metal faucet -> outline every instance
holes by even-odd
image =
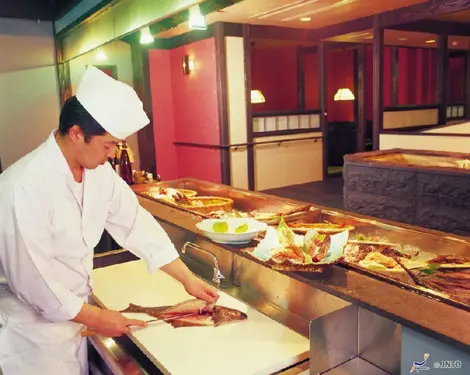
[[[225,278],[222,274],[220,270],[219,263],[215,254],[210,251],[195,244],[190,242],[186,242],[183,247],[182,250],[182,254],[186,254],[187,247],[190,247],[194,249],[199,250],[211,256],[214,262],[213,278],[212,281],[218,285],[222,284],[221,283],[221,280]]]

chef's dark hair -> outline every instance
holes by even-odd
[[[74,95],[65,102],[62,108],[59,121],[59,133],[62,135],[66,135],[72,126],[76,125],[80,127],[84,134],[85,141],[89,142],[93,136],[105,135],[106,131],[89,113],[78,100]]]

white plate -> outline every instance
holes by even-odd
[[[257,236],[260,231],[265,231],[268,225],[251,218],[228,218],[226,219],[206,219],[196,224],[197,228],[201,230],[206,236],[215,242],[226,244],[246,244],[252,241]],[[218,222],[226,222],[228,226],[228,232],[223,233],[215,232],[213,229],[213,225]],[[248,224],[248,230],[243,233],[235,233],[236,228],[244,224]]]

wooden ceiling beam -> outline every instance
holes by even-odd
[[[378,14],[377,16],[379,19],[378,23],[381,28],[390,28],[401,24],[405,24],[430,18],[439,15],[456,12],[468,9],[470,9],[470,0],[428,0],[428,1],[410,6]]]
[[[400,25],[396,25],[390,28],[396,30],[428,33],[440,35],[470,36],[470,24],[453,22],[438,21],[430,20],[428,19]]]
[[[310,33],[311,30],[285,27],[274,26],[254,25],[249,25],[250,33],[250,37],[253,39],[261,39],[284,40],[290,40],[307,42],[309,41],[316,40],[311,38]]]
[[[428,0],[428,1],[410,6],[397,9],[362,18],[328,26],[314,30],[310,30],[307,38],[310,40],[319,40],[341,35],[372,29],[374,22],[374,18],[378,18],[377,25],[381,28],[395,28],[401,25],[407,24],[428,19],[435,16],[470,9],[470,0]],[[435,24],[440,21],[429,21]],[[455,36],[460,34],[451,34]]]
[[[367,30],[372,29],[373,26],[374,16],[365,17],[345,22],[324,27],[318,29],[310,30],[308,36],[310,40],[320,40],[325,39],[336,36],[348,34],[350,33],[363,31]]]

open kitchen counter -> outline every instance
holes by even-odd
[[[251,368],[238,373],[301,373],[296,370],[305,367],[308,354],[311,373],[323,373],[334,368],[356,369],[343,373],[353,374],[372,365],[376,369],[370,374],[399,374],[402,343],[401,330],[410,329],[467,354],[470,347],[470,328],[464,323],[470,319],[469,302],[465,295],[448,295],[431,288],[440,270],[431,269],[430,275],[416,273],[413,264],[424,259],[399,257],[410,272],[406,272],[394,261],[393,252],[397,250],[389,244],[402,244],[396,248],[403,253],[435,254],[431,258],[452,253],[457,259],[464,259],[470,255],[470,244],[466,238],[383,220],[378,221],[366,216],[333,211],[323,207],[191,179],[185,179],[144,186],[134,186],[139,201],[161,224],[170,236],[185,263],[197,274],[218,287],[222,294],[221,301],[248,309],[280,331],[285,333],[300,345],[295,349],[275,346],[283,340],[259,350],[280,350],[262,370]],[[320,267],[312,263],[308,268],[296,268],[295,263],[269,263],[253,256],[264,236],[259,236],[247,244],[235,245],[217,243],[208,239],[196,225],[205,218],[214,217],[213,211],[193,212],[169,200],[142,193],[156,187],[197,193],[192,197],[211,196],[211,204],[218,204],[214,198],[223,197],[221,204],[230,204],[215,214],[221,220],[231,215],[250,216],[270,224],[270,228],[281,228],[283,217],[288,227],[297,233],[308,232],[310,223],[323,223],[316,230],[334,233],[349,230],[348,250],[363,245],[379,248],[356,261],[359,253],[345,252],[342,260]],[[139,263],[131,262],[95,270],[96,299],[99,304],[112,308],[121,309],[129,303],[140,303],[144,305],[165,304],[181,301],[186,296],[176,293],[178,301],[164,301],[159,298],[169,298],[154,292],[155,296],[144,291],[152,283],[144,271],[131,271]],[[178,329],[172,331],[167,323],[157,323],[158,327],[147,328],[132,335],[132,340],[159,369],[165,370],[172,351],[165,352],[153,338],[153,332],[165,329],[164,335],[179,337]],[[239,361],[250,363],[250,350],[239,354]],[[229,341],[218,327],[212,332],[223,342]],[[310,353],[302,353],[304,340],[309,341]],[[121,267],[130,273],[128,277],[122,277]],[[377,257],[379,250],[392,258]],[[252,342],[248,331],[242,341]],[[233,324],[231,329],[235,330],[245,322]],[[134,285],[145,285],[141,293]],[[438,258],[446,266],[447,257]],[[263,337],[263,329],[259,327],[259,338]],[[461,264],[463,273],[469,265]],[[108,294],[113,287],[118,294]],[[133,302],[131,296],[140,300]],[[415,283],[424,280],[429,283]],[[217,274],[225,276],[217,279]]]
[[[462,306],[457,307],[451,302],[442,302],[435,296],[404,289],[399,281],[392,280],[385,276],[381,280],[382,273],[371,276],[357,268],[353,269],[339,265],[333,265],[322,273],[310,272],[284,272],[288,276],[352,303],[357,304],[376,313],[392,319],[398,323],[422,330],[422,332],[443,340],[466,347],[470,346],[470,327],[466,328],[461,326],[460,322],[470,319],[470,310]],[[195,225],[202,219],[197,216],[152,200],[139,196],[139,202],[161,222],[177,226],[198,236],[202,236],[201,231]],[[443,241],[449,240],[448,234],[399,224],[383,220],[380,223],[391,231],[392,240],[419,238],[424,239],[428,235],[433,242],[431,246],[439,247]],[[249,261],[265,267],[266,265],[248,255],[247,250],[256,246],[255,241],[247,246],[235,246],[220,244],[215,244]],[[448,245],[458,252],[470,251],[470,244],[463,239],[455,236],[455,241]],[[344,217],[363,221],[364,226],[379,225],[379,221],[370,218],[359,214],[353,215],[344,212]],[[315,209],[321,210],[334,216],[337,212],[315,205]],[[304,203],[286,199],[281,199],[293,205],[303,206]],[[273,200],[280,200],[277,196]]]

